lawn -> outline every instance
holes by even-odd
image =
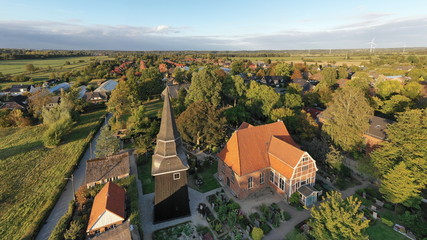
[[[145,103],[144,104],[146,112],[146,113],[149,118],[156,117],[160,109],[161,110],[163,106],[163,102],[161,99],[157,99],[155,100],[149,101]]]
[[[204,193],[220,187],[220,185],[214,176],[214,175],[217,171],[218,167],[217,166],[217,161],[213,161],[213,164],[208,167],[205,167],[202,172],[198,172],[197,174],[203,179],[204,182],[205,183],[198,187],[198,190]],[[205,166],[207,165],[206,163]]]
[[[142,184],[143,194],[147,194],[155,192],[154,191],[154,177],[151,176],[151,154],[144,154],[146,155],[142,155],[138,156],[138,176]]]
[[[378,222],[373,225],[368,227],[366,231],[369,237],[369,239],[374,240],[381,240],[385,239],[390,240],[402,240],[407,239],[406,237],[395,231],[390,227],[382,223]]]
[[[42,125],[19,128],[0,129],[0,180],[0,224],[0,235],[2,239],[21,239],[34,237],[41,223],[49,209],[53,207],[57,198],[66,182],[64,178],[66,174],[72,171],[100,122],[100,118],[105,114],[105,110],[99,110],[81,115],[80,119],[76,125],[61,145],[52,149],[45,148],[40,138],[46,128]]]
[[[51,71],[43,70],[31,74],[27,74],[27,76],[32,77],[34,81],[20,82],[6,82],[0,83],[0,87],[5,88],[9,87],[14,84],[32,84],[43,81],[48,80],[51,72],[57,73],[74,70],[75,69],[80,69],[86,66],[94,59],[109,59],[105,56],[86,56],[84,57],[66,57],[62,58],[40,59],[13,60],[4,60],[0,61],[0,71],[4,74],[10,74],[15,75],[25,73],[27,64],[33,64],[35,67],[46,68],[49,66],[53,69]],[[70,62],[70,65],[65,65],[66,60]],[[85,62],[79,62],[80,60]]]

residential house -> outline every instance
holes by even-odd
[[[292,83],[296,84],[302,87],[302,91],[304,92],[311,91],[314,87],[315,86],[308,81],[302,78],[297,78],[292,80]]]
[[[15,101],[8,101],[1,103],[0,101],[0,109],[2,110],[7,109],[12,110],[17,109],[24,110],[25,108],[24,106]]]
[[[304,110],[308,113],[309,113],[313,120],[315,120],[315,122],[319,124],[320,122],[319,117],[318,119],[318,115],[322,113],[323,111],[323,109],[318,108],[304,107]]]
[[[19,85],[12,85],[12,86],[9,91],[9,94],[13,96],[16,96],[25,94],[30,93],[31,89],[35,87],[32,85],[25,85],[21,84]]]
[[[278,87],[280,86],[280,84],[284,83],[284,77],[280,76],[266,76],[262,77],[262,78],[260,82],[262,82],[261,83],[269,86]]]
[[[105,232],[101,233],[98,234],[91,238],[89,239],[92,240],[141,240],[138,230],[136,226],[132,225],[131,225],[129,219],[122,224]]]
[[[106,92],[86,92],[83,97],[84,100],[88,102],[90,102],[96,104],[106,102],[108,101],[108,96]]]
[[[370,120],[370,124],[369,129],[365,132],[363,136],[365,139],[366,143],[366,147],[365,149],[367,154],[371,153],[373,150],[379,146],[379,144],[387,139],[387,136],[385,130],[387,129],[387,125],[393,123],[393,121],[383,118],[375,116],[373,116]]]
[[[62,90],[67,90],[72,86],[69,83],[65,82],[58,84],[49,88],[48,89],[50,93],[60,92]]]
[[[125,190],[112,182],[108,182],[95,197],[94,200],[86,232],[91,235],[103,232],[120,224],[125,220]]]
[[[312,187],[315,182],[317,168],[315,160],[306,152],[302,151],[292,138],[283,122],[279,121],[274,123],[258,126],[254,126],[244,122],[232,135],[224,148],[218,155],[219,159],[218,166],[218,177],[223,186],[231,192],[236,198],[243,199],[263,188],[269,187],[282,196],[284,200],[288,201],[292,194],[299,191],[304,193],[304,205],[311,205],[317,201],[317,192]],[[300,188],[304,186],[312,186],[307,189],[308,187]]]
[[[112,80],[108,80],[104,82],[99,86],[99,87],[94,90],[94,92],[109,92],[113,91],[116,87],[118,83],[117,81]]]
[[[48,110],[49,109],[53,108],[59,105],[60,103],[60,96],[53,96],[51,97],[50,97],[48,102],[47,102],[45,106]]]
[[[130,162],[129,152],[122,153],[111,156],[104,158],[98,158],[87,161],[86,166],[86,181],[85,181],[87,188],[93,187],[98,184],[102,184],[110,181],[127,177],[130,173]]]

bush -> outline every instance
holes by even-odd
[[[51,124],[47,130],[45,132],[43,136],[43,142],[46,147],[51,147],[59,145],[61,141],[63,136],[69,132],[72,128],[73,127],[73,123],[71,118],[69,115],[66,117],[62,118],[58,121]]]
[[[282,215],[284,220],[287,221],[291,219],[291,215],[287,212],[283,211]]]
[[[271,227],[266,223],[265,222],[261,223],[260,227],[265,234],[267,234],[271,231]]]
[[[385,203],[383,207],[386,209],[390,210],[394,210],[394,206],[393,205],[389,203]]]
[[[391,227],[395,224],[393,222],[385,218],[381,218],[381,221],[385,224],[390,227]]]
[[[295,207],[297,207],[301,205],[300,200],[300,194],[298,192],[294,192],[291,196],[289,202],[290,200],[290,205],[291,205]]]
[[[72,240],[79,239],[82,237],[81,234],[83,227],[84,229],[84,225],[81,221],[77,220],[73,220],[70,225],[70,228],[65,232],[64,237],[67,240]]]
[[[260,228],[254,227],[252,230],[251,235],[252,239],[255,240],[261,240],[263,238],[264,234],[263,230]]]

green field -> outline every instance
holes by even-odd
[[[395,231],[390,227],[382,223],[378,222],[373,225],[368,227],[366,231],[369,237],[369,239],[374,240],[385,240],[383,239],[392,240],[402,240],[407,239],[406,237]]]
[[[106,56],[86,56],[84,57],[66,57],[62,58],[40,59],[11,60],[4,60],[0,61],[0,72],[4,74],[12,74],[12,76],[19,74],[26,73],[26,64],[32,64],[36,67],[42,68],[46,68],[49,66],[53,69],[49,72],[45,69],[27,75],[34,80],[31,82],[18,82],[21,84],[31,84],[42,81],[48,80],[51,72],[58,73],[82,68],[88,65],[90,61],[94,59],[103,60],[110,59]],[[9,87],[10,85],[17,84],[16,82],[3,82],[5,83],[0,83],[0,87],[5,88]],[[70,62],[70,65],[65,65],[66,60]],[[80,60],[85,62],[79,62]]]
[[[0,129],[0,235],[2,239],[20,239],[32,237],[36,232],[47,211],[54,206],[57,196],[66,182],[64,178],[73,168],[78,161],[86,146],[100,122],[100,118],[105,114],[105,110],[99,110],[90,113],[82,114],[79,121],[61,145],[52,149],[45,148],[40,138],[46,128],[42,125],[19,128]]]
[[[151,117],[156,117],[159,111],[162,109],[163,105],[163,101],[161,99],[157,99],[155,100],[149,101],[143,104],[145,107],[146,112],[147,116],[148,117],[153,118]]]

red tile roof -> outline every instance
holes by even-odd
[[[92,208],[87,229],[88,232],[95,224],[105,211],[108,211],[124,219],[125,219],[125,190],[112,182],[108,182],[95,197]]]
[[[259,126],[253,126],[247,123],[243,123],[241,127],[236,131],[234,132],[224,148],[218,155],[226,164],[232,168],[234,172],[240,176],[242,176],[271,166],[269,155],[273,154],[277,158],[291,166],[295,166],[295,161],[299,161],[298,155],[304,153],[299,148],[299,147],[293,140],[282,121]]]

